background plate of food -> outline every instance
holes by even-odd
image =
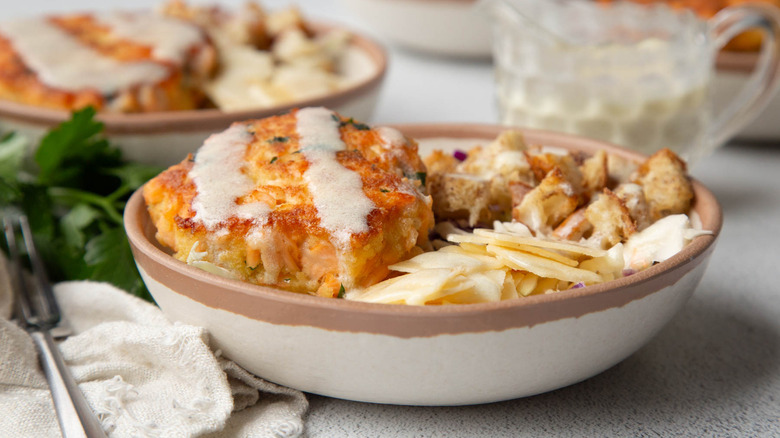
[[[667,149],[649,157],[598,141],[550,132],[481,125],[440,125],[370,126],[318,106],[260,120],[240,122],[209,138],[195,155],[161,173],[133,195],[125,210],[125,226],[137,265],[153,297],[169,318],[206,327],[219,350],[253,373],[280,384],[323,395],[361,401],[416,405],[456,405],[492,402],[545,392],[584,380],[618,363],[650,340],[688,300],[705,269],[721,226],[721,209],[710,191],[686,174],[685,164]]]
[[[105,134],[122,148],[126,158],[137,162],[165,165],[174,163],[194,145],[200,144],[209,133],[225,129],[232,121],[274,114],[296,106],[327,105],[364,118],[371,117],[387,67],[386,51],[370,39],[340,27],[307,21],[296,7],[271,11],[254,2],[233,10],[214,6],[192,6],[175,0],[155,10],[56,14],[19,18],[0,22],[0,129],[25,134],[35,140],[52,127],[70,118],[70,111],[90,105],[98,109],[98,117],[105,125]]]

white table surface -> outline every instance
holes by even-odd
[[[694,296],[672,322],[646,346],[620,364],[584,382],[546,394],[486,405],[457,407],[418,407],[365,404],[309,394],[310,409],[305,423],[309,437],[436,436],[459,437],[574,436],[780,436],[780,139],[763,143],[731,142],[691,170],[694,175],[713,191],[724,209],[724,226],[710,265]],[[491,62],[435,58],[402,50],[389,44],[390,67],[372,123],[436,122],[494,122],[498,119],[493,99]],[[2,19],[45,12],[108,9],[124,5],[138,7],[158,5],[156,0],[140,0],[128,3],[105,0],[29,0],[21,1],[3,0]],[[370,30],[335,0],[297,0],[308,16],[345,24],[372,35]],[[264,5],[274,8],[289,2],[265,0]]]

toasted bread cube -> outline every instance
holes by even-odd
[[[555,227],[573,212],[578,206],[579,198],[572,185],[564,176],[563,170],[555,166],[538,185],[522,198],[522,202],[513,209],[513,219],[523,223],[535,232],[542,232],[546,233]]]
[[[593,232],[590,239],[597,241],[603,249],[610,248],[616,244],[628,239],[628,237],[636,231],[635,225],[631,218],[628,210],[620,198],[607,188],[585,209],[585,216],[593,227]]]
[[[433,209],[435,216],[439,219],[460,219],[467,218],[471,227],[479,221],[480,217],[488,215],[488,207],[490,199],[490,181],[474,175],[459,173],[448,173],[446,174],[436,174],[429,182],[429,188],[433,201]]]
[[[508,187],[510,196],[512,201],[512,208],[519,206],[526,195],[532,190],[533,190],[533,186],[527,184],[523,182],[518,181],[514,181],[509,183]]]
[[[506,130],[487,146],[476,146],[470,149],[465,160],[461,163],[451,155],[438,150],[429,155],[425,160],[428,171],[429,186],[434,200],[434,210],[441,218],[458,219],[468,218],[469,223],[473,225],[478,222],[491,223],[496,220],[503,221],[510,221],[514,201],[508,185],[519,182],[532,186],[535,182],[524,152],[526,147],[521,132],[516,130]],[[483,184],[487,184],[487,190],[483,192]]]
[[[453,155],[445,153],[440,150],[435,150],[423,160],[426,166],[429,179],[434,178],[437,174],[456,173],[456,168],[459,162]]]
[[[586,217],[585,213],[586,209],[584,208],[579,208],[566,218],[561,224],[557,226],[553,232],[553,236],[563,239],[578,241],[590,233],[593,227]]]
[[[598,150],[595,155],[586,159],[580,167],[581,172],[583,176],[583,188],[588,192],[599,192],[606,187],[608,179],[608,174],[607,153],[603,150]]]
[[[571,182],[575,190],[581,191],[583,185],[582,176],[578,164],[575,159],[571,154],[564,155],[560,155],[552,153],[543,153],[539,154],[528,154],[527,156],[530,167],[536,178],[540,181],[545,178],[552,169],[558,167],[563,173],[564,177]]]
[[[632,219],[636,225],[637,231],[641,231],[651,224],[649,207],[644,195],[642,187],[636,184],[630,183],[624,183],[615,188],[615,193],[627,208]]]
[[[644,195],[648,203],[652,222],[667,216],[673,214],[688,213],[694,196],[692,185],[686,173],[686,164],[671,150],[664,148],[655,153],[639,167],[637,181],[643,188]]]
[[[626,158],[613,154],[607,154],[607,161],[608,179],[607,186],[610,188],[614,188],[620,184],[632,181],[634,174],[638,170],[638,165],[634,162]]]

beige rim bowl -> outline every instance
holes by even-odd
[[[166,166],[180,162],[191,152],[195,151],[211,133],[223,131],[234,121],[267,117],[297,107],[324,106],[362,120],[370,120],[377,103],[379,94],[387,69],[387,54],[382,46],[368,38],[351,31],[353,39],[338,68],[345,74],[355,78],[354,83],[339,91],[319,97],[269,107],[231,112],[210,109],[129,114],[101,114],[97,117],[105,124],[105,133],[123,152],[125,158],[137,162]],[[0,99],[0,132],[16,131],[36,142],[52,127],[70,118],[70,113],[66,111],[25,105]],[[311,24],[315,32],[322,33],[337,27],[321,24]]]
[[[711,192],[695,180],[695,210],[702,219],[703,227],[715,234],[698,237],[677,255],[642,272],[612,282],[559,293],[496,303],[434,307],[372,304],[298,294],[222,278],[177,261],[159,246],[140,191],[134,194],[126,207],[125,226],[139,270],[155,300],[169,319],[208,328],[215,347],[249,371],[268,380],[300,390],[349,400],[410,405],[459,405],[491,402],[538,394],[582,381],[616,364],[646,344],[686,303],[702,276],[721,227],[721,209]],[[485,125],[408,125],[396,127],[412,138],[492,139],[505,128]],[[632,159],[642,159],[640,154],[593,140],[543,131],[526,130],[528,142],[591,152],[601,148]]]

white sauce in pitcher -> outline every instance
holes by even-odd
[[[300,137],[301,151],[309,162],[309,166],[304,175],[313,199],[322,227],[330,231],[341,245],[346,246],[352,234],[368,232],[367,215],[376,207],[363,191],[363,184],[359,174],[344,167],[336,159],[336,152],[347,149],[340,137],[339,122],[331,111],[321,107],[300,109],[297,113],[297,130]]]
[[[96,20],[111,29],[111,33],[124,39],[152,47],[152,56],[156,59],[170,61],[179,65],[183,63],[189,49],[195,45],[203,42],[204,38],[199,29],[193,25],[177,19],[151,14],[127,13],[114,12],[98,15]]]
[[[45,18],[31,18],[0,23],[0,34],[7,38],[27,67],[36,72],[41,81],[51,87],[71,91],[79,91],[85,89],[95,89],[104,94],[111,94],[128,87],[142,83],[154,83],[165,79],[170,73],[165,66],[150,61],[128,62],[120,62],[104,55],[87,46]]]
[[[210,136],[199,149],[195,158],[195,163],[189,174],[197,187],[197,194],[193,200],[192,207],[195,212],[195,220],[200,222],[210,229],[216,228],[224,221],[232,217],[253,221],[260,226],[265,222],[270,211],[270,206],[260,202],[238,205],[235,200],[252,192],[256,184],[242,172],[247,147],[254,137],[246,129],[246,124],[236,123],[223,132]]]

